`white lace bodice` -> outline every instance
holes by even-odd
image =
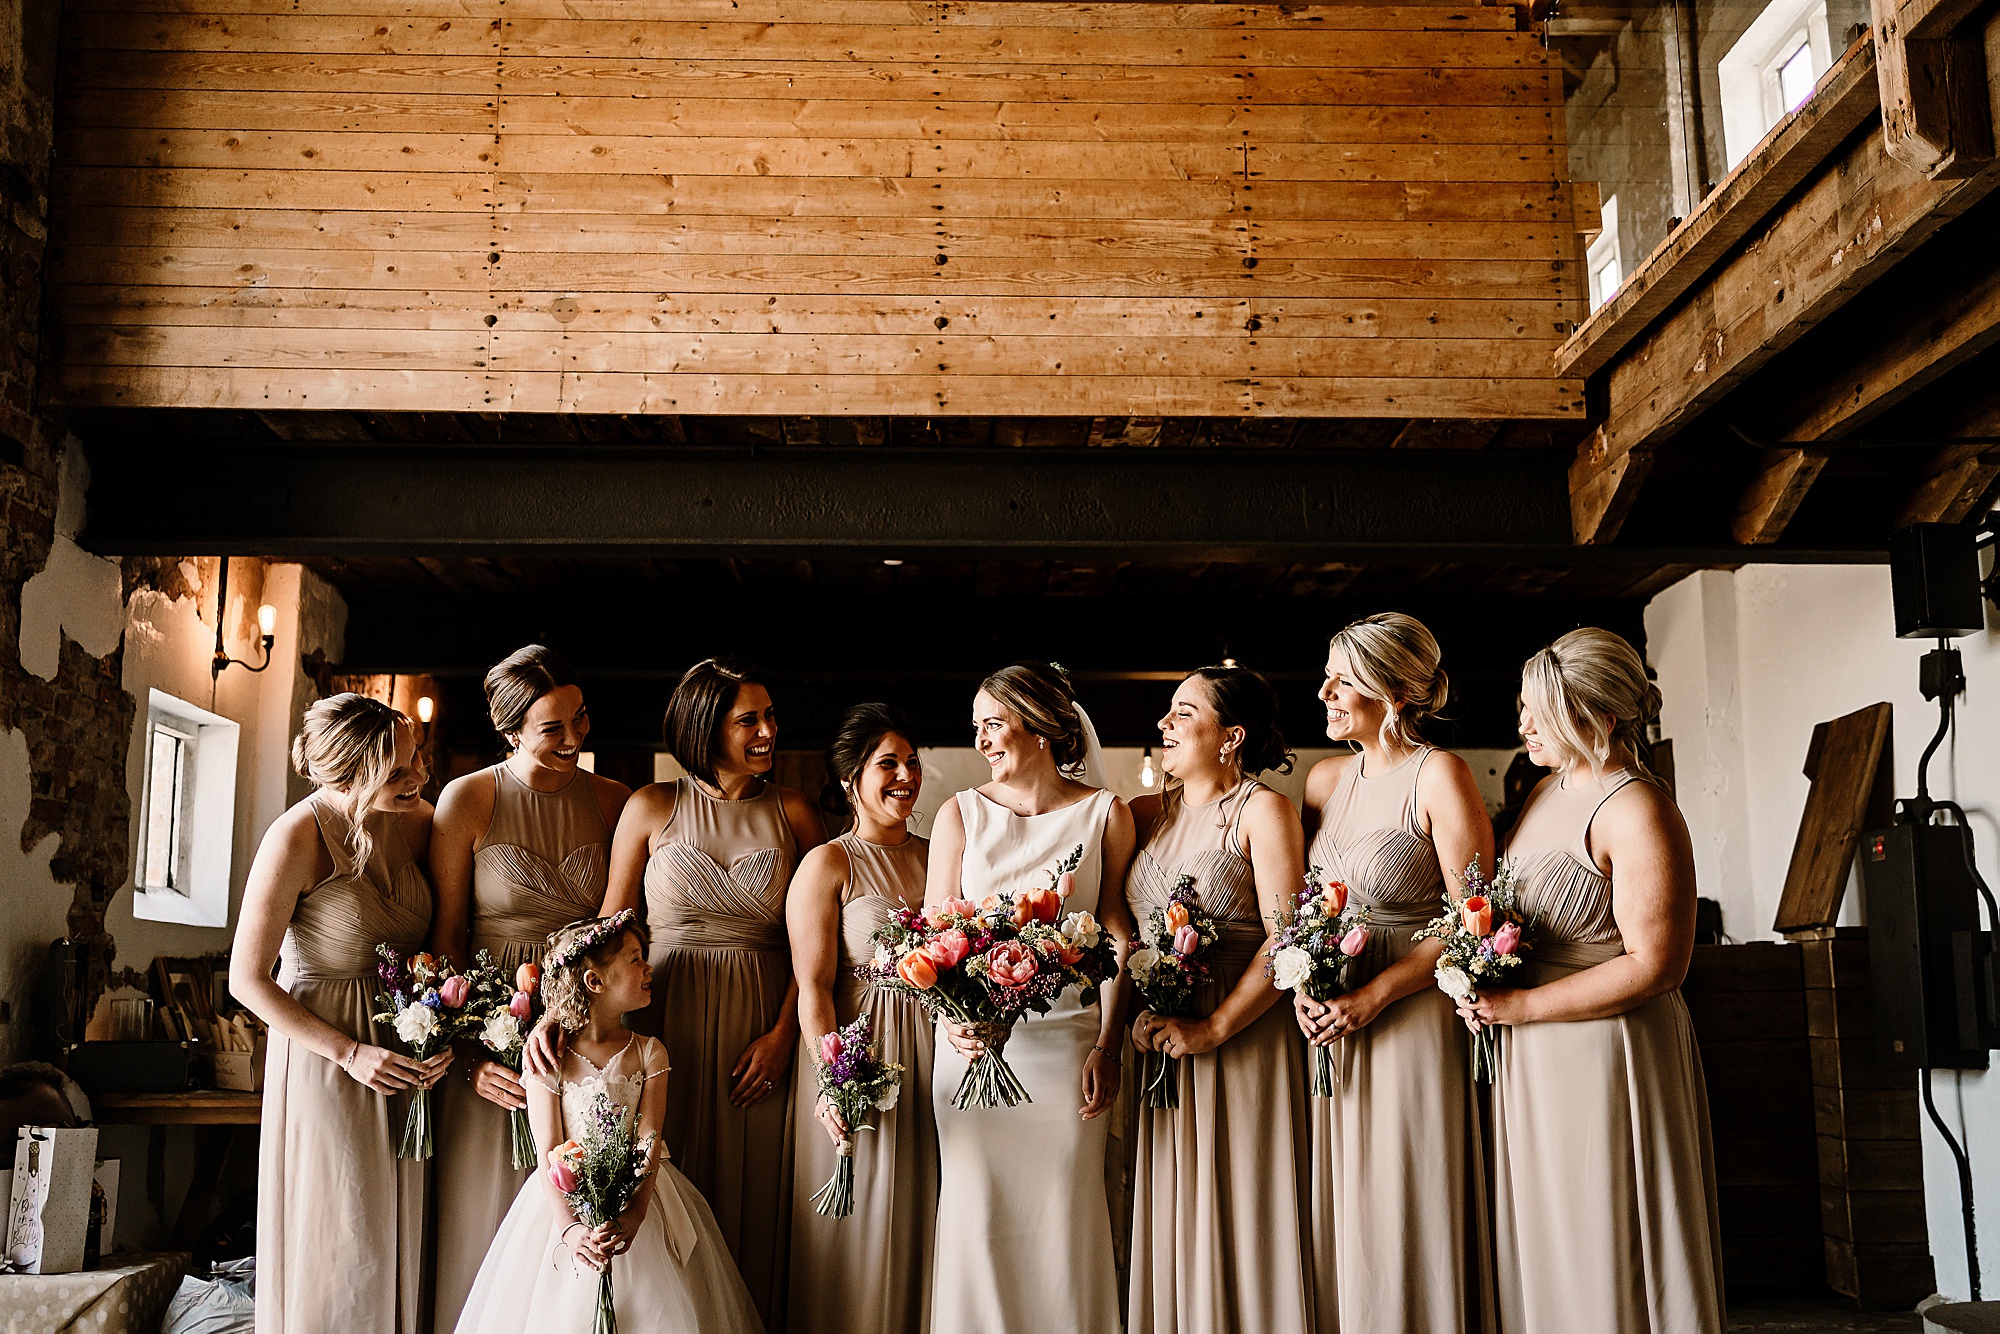
[[[636,1118],[646,1082],[665,1073],[667,1063],[664,1049],[652,1038],[635,1034],[627,1045],[601,1068],[573,1050],[565,1056],[559,1093],[566,1137],[576,1137],[583,1131],[600,1092],[606,1094],[613,1105],[622,1110],[628,1127]]]

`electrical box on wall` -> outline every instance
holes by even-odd
[[[1982,1069],[1989,1065],[1988,1048],[2000,1044],[2000,1025],[1996,1025],[1991,935],[1980,929],[1979,907],[1968,861],[1970,850],[1967,828],[1958,824],[1908,820],[1863,835],[1860,859],[1867,911],[1876,1029],[1885,1061],[1900,1067]]]

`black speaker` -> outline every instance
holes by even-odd
[[[1868,924],[1871,978],[1877,1038],[1884,1061],[1896,1067],[1983,1069],[1988,1065],[1987,1045],[1992,1017],[1981,995],[1987,970],[1977,967],[1988,946],[1967,864],[1967,831],[1962,825],[1909,821],[1863,834],[1860,858]]]
[[[1956,524],[1926,523],[1906,526],[1892,535],[1890,546],[1896,634],[1900,638],[1936,639],[1969,636],[1985,628],[1975,528]]]

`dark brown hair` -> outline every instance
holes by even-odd
[[[492,724],[503,737],[520,731],[525,724],[526,714],[536,701],[562,687],[576,684],[576,677],[565,658],[555,650],[539,644],[531,644],[516,651],[491,668],[484,677],[483,685]]]
[[[1067,673],[1050,663],[1023,662],[1004,667],[981,681],[980,689],[1017,716],[1030,733],[1046,741],[1059,769],[1071,777],[1079,776],[1086,757],[1087,739]]]
[[[1247,736],[1237,752],[1244,775],[1252,775],[1271,770],[1290,774],[1295,758],[1286,745],[1280,725],[1281,704],[1276,690],[1259,673],[1239,666],[1217,665],[1200,668],[1192,676],[1203,680],[1209,700],[1223,728],[1242,727]]]
[[[741,686],[750,685],[768,686],[759,670],[745,660],[724,657],[704,659],[688,669],[674,688],[665,712],[663,729],[665,745],[678,763],[691,775],[712,786],[716,784],[715,768],[721,732]]]
[[[850,708],[844,716],[826,753],[826,765],[830,778],[821,790],[820,805],[829,815],[842,819],[850,817],[852,804],[844,786],[854,780],[886,736],[898,735],[915,745],[915,737],[904,715],[892,706],[881,703],[861,703]]]

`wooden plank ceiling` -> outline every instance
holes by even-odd
[[[1573,207],[1557,68],[1510,8],[1429,4],[1285,6],[712,0],[69,0],[58,160],[50,397],[61,405],[410,413],[817,414],[1313,417],[1485,421],[1581,418],[1581,379],[1557,375],[1551,357],[1580,314]]]

